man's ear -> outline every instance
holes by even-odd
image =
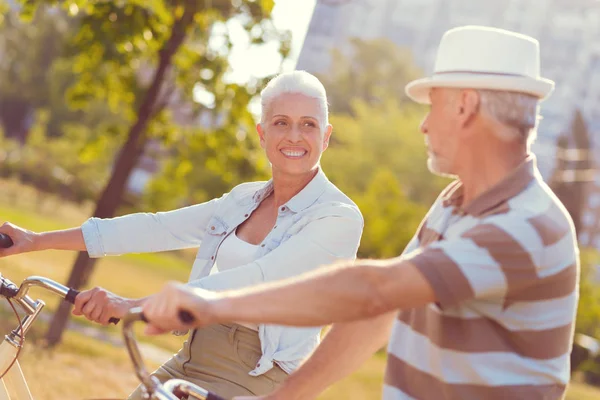
[[[479,93],[477,91],[469,89],[470,90],[462,90],[457,103],[459,108],[458,111],[458,117],[463,127],[465,127],[472,123],[479,111],[481,105],[481,101]]]

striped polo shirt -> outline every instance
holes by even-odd
[[[570,356],[578,299],[579,253],[572,221],[563,206],[543,181],[537,168],[535,157],[531,154],[510,176],[462,208],[462,185],[459,180],[449,185],[434,204],[405,252],[404,257],[416,266],[433,288],[438,302],[423,307],[399,312],[388,347],[388,358],[383,399],[388,400],[412,399],[429,400],[563,399],[570,376]]]

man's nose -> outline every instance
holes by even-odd
[[[422,133],[426,135],[428,134],[428,114],[422,121],[419,128]]]

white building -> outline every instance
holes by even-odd
[[[495,26],[533,36],[540,40],[542,75],[556,81],[556,90],[542,106],[543,120],[540,124],[538,138],[533,148],[537,155],[541,173],[548,179],[554,167],[555,145],[558,135],[568,131],[575,109],[580,108],[587,122],[592,141],[595,145],[595,159],[600,161],[600,1],[591,0],[333,0],[318,0],[296,68],[325,74],[330,64],[330,51],[335,48],[348,52],[350,37],[366,39],[385,37],[399,45],[411,49],[415,60],[425,73],[431,73],[438,44],[444,32],[453,27],[471,24]],[[590,194],[588,211],[583,217],[589,231],[582,235],[582,242],[600,247],[600,175],[595,180],[599,187]]]

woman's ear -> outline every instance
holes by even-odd
[[[327,149],[328,147],[333,128],[331,124],[328,124],[325,129],[325,131],[323,141],[323,150]]]
[[[264,131],[261,123],[259,123],[256,125],[256,129],[260,139],[260,144],[263,149],[265,148],[265,133]]]

